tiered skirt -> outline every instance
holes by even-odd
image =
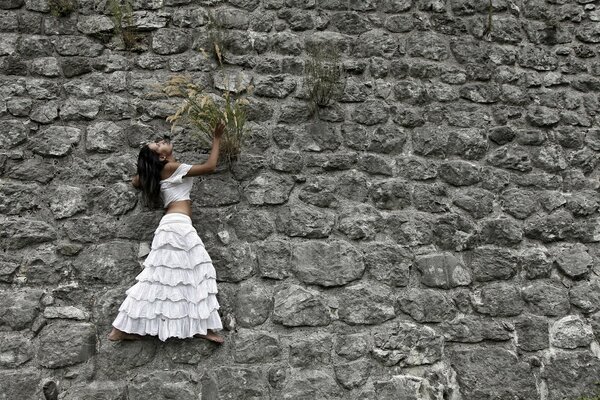
[[[216,273],[211,260],[201,240],[187,215],[179,213],[169,213],[162,218],[154,236],[150,252],[143,264],[145,269],[135,278],[137,282],[126,291],[127,297],[121,305],[117,316],[112,325],[123,332],[145,335],[157,335],[162,342],[170,337],[187,338],[197,334],[207,334],[207,329],[216,330],[222,329],[222,324],[218,312]]]

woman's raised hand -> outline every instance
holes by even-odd
[[[224,132],[225,128],[225,124],[221,119],[215,128],[214,133],[214,137],[217,138],[221,138]]]

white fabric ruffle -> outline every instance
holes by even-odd
[[[198,334],[207,334],[207,329],[218,330],[223,328],[218,312],[216,273],[211,260],[189,217],[183,214],[171,213],[164,216],[155,232],[151,250],[144,263],[144,269],[136,278],[137,282],[126,291],[127,297],[121,305],[113,326],[121,331],[143,335],[156,335],[163,341],[170,337],[185,338]]]

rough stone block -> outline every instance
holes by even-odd
[[[60,368],[81,363],[93,356],[96,350],[96,329],[93,324],[85,323],[75,323],[64,321],[60,321],[49,324],[45,327],[40,334],[39,345],[37,355],[41,365],[48,368]]]

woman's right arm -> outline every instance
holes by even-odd
[[[191,167],[186,176],[195,176],[202,175],[214,172],[216,168],[219,156],[221,138],[223,134],[225,126],[222,121],[215,129],[212,145],[211,151],[209,157],[205,163],[199,164],[195,164]]]
[[[132,184],[135,188],[140,189],[141,187],[141,185],[138,174],[132,177]]]

